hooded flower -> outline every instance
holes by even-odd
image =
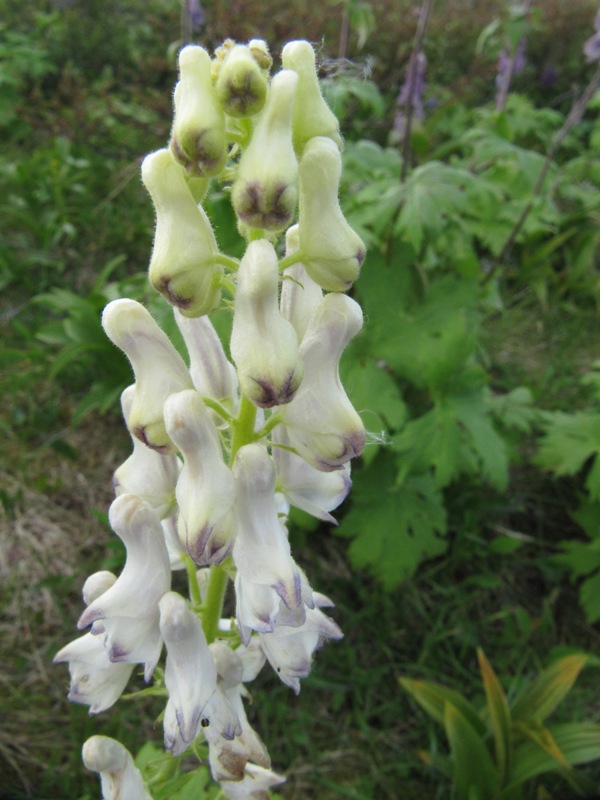
[[[179,756],[197,736],[200,726],[207,727],[212,724],[218,735],[232,738],[240,729],[234,709],[225,705],[221,706],[217,697],[217,673],[213,657],[208,647],[202,627],[197,617],[188,607],[184,598],[174,592],[167,592],[160,601],[160,628],[167,650],[167,657],[165,669],[165,684],[170,694],[164,717],[165,747]]]
[[[323,292],[321,288],[308,274],[303,264],[298,262],[284,270],[280,302],[280,309],[282,316],[292,324],[301,343],[310,319],[323,296]],[[299,233],[298,224],[289,228],[286,233],[286,257],[295,253],[299,250]]]
[[[113,739],[105,736],[96,735],[88,739],[83,746],[82,755],[86,768],[100,774],[101,786],[103,800],[153,800],[146,790],[140,771],[136,767],[130,754],[120,743]]]
[[[235,524],[233,507],[235,496],[233,475],[224,462],[218,433],[207,409],[198,393],[192,389],[169,396],[165,406],[164,416],[168,434],[178,447],[184,459],[184,464],[177,483],[176,494],[179,509],[178,526],[179,536],[193,560],[200,565],[219,563],[227,557],[232,549]]]
[[[90,714],[97,714],[111,707],[121,695],[132,673],[133,664],[111,662],[101,637],[88,633],[65,646],[54,656],[53,663],[68,662],[71,681],[68,699],[72,702],[90,706]],[[87,579],[83,588],[84,602],[88,605],[105,592],[116,582],[116,576],[106,570],[94,574]]]
[[[109,510],[109,518],[111,526],[127,548],[127,558],[122,572],[114,584],[91,603],[81,616],[78,623],[79,630],[92,624],[91,633],[102,637],[111,662],[145,663],[145,680],[149,680],[160,655],[162,643],[158,622],[158,601],[169,588],[171,574],[168,554],[160,521],[150,507],[133,494],[123,494],[114,501]]]
[[[148,446],[163,454],[174,453],[174,448],[166,432],[163,417],[164,402],[170,394],[193,386],[185,364],[168,338],[145,308],[138,302],[128,299],[117,299],[108,304],[103,312],[102,323],[106,333],[113,343],[123,351],[131,363],[136,379],[129,413],[126,421],[130,432]]]
[[[217,100],[211,73],[211,58],[201,46],[190,45],[183,48],[179,54],[179,70],[180,78],[175,88],[174,97],[174,118],[170,146],[173,155],[192,175],[203,177],[217,175],[224,168],[227,157],[227,143],[225,133],[225,114]]]
[[[293,70],[299,75],[293,114],[293,138],[295,151],[300,156],[307,142],[314,137],[329,137],[341,151],[343,144],[339,129],[339,123],[336,116],[328,107],[321,93],[316,68],[316,60],[313,48],[307,41],[300,40],[287,43],[282,52],[282,64],[285,69]]]
[[[347,291],[358,276],[366,254],[365,245],[345,219],[338,200],[338,192],[342,169],[341,154],[330,138],[316,137],[307,143],[300,162],[299,171],[299,238],[302,261],[309,275],[324,289],[335,292]]]
[[[193,317],[205,314],[217,307],[220,301],[219,282],[223,269],[213,262],[219,251],[210,221],[192,193],[192,189],[185,179],[183,169],[173,159],[169,151],[164,149],[146,156],[142,165],[142,180],[152,198],[156,212],[156,225],[153,249],[149,269],[149,278],[154,288],[185,315]]]
[[[286,427],[289,444],[311,465],[317,469],[327,471],[339,469],[351,459],[361,454],[365,441],[365,433],[362,421],[347,397],[339,377],[339,361],[344,348],[362,327],[362,313],[359,305],[347,295],[332,293],[323,298],[312,317],[301,345],[300,351],[304,366],[304,378],[298,392],[292,401],[278,410]]]
[[[128,458],[114,473],[113,480],[116,496],[126,493],[135,494],[155,510],[161,520],[173,510],[175,496],[175,487],[181,464],[175,455],[163,455],[145,445],[137,438],[132,436],[133,444],[133,452]],[[121,404],[125,421],[129,417],[135,394],[135,386],[130,386],[121,394]]]
[[[242,640],[247,645],[252,630],[264,632],[272,631],[282,603],[300,626],[305,619],[305,603],[312,604],[310,588],[302,579],[302,574],[292,558],[286,529],[278,517],[275,505],[275,475],[273,463],[265,448],[257,443],[243,446],[237,453],[233,468],[236,483],[238,531],[232,555],[238,572],[235,580],[236,598],[236,612]]]
[[[299,357],[297,336],[292,325],[280,313],[278,303],[278,259],[272,244],[266,239],[250,242],[239,268],[231,342],[231,354],[236,365],[241,389],[256,405],[265,408],[289,402],[297,390],[302,378],[302,364]]]
[[[313,593],[315,608],[307,609],[305,622],[299,627],[294,625],[295,619],[288,620],[285,609],[279,616],[272,632],[258,635],[260,643],[270,664],[284,683],[293,689],[297,695],[300,691],[300,678],[306,678],[310,673],[313,653],[320,648],[326,639],[341,639],[343,634],[338,625],[321,611],[321,607],[332,607],[333,603],[326,597],[318,593]]]
[[[255,48],[235,43],[228,39],[216,52],[216,59],[212,65],[213,78],[215,83],[216,97],[228,116],[237,117],[253,116],[261,111],[267,98],[268,78],[267,70],[271,62],[266,43],[256,40]],[[266,64],[266,70],[253,54],[261,44],[261,62]]]
[[[297,79],[295,71],[283,70],[274,77],[271,83],[266,106],[258,119],[250,143],[241,156],[237,177],[232,190],[232,204],[240,221],[250,227],[275,231],[283,230],[290,224],[295,211],[298,194],[298,165],[292,142],[292,110]]]
[[[290,504],[320,519],[333,524],[338,524],[330,512],[336,509],[347,496],[351,488],[350,463],[346,463],[339,470],[324,472],[315,468],[301,457],[287,449],[292,446],[287,428],[278,425],[273,432],[272,440],[274,445],[283,445],[273,447],[273,457],[277,478],[277,487]]]

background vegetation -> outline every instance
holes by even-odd
[[[600,611],[600,330],[599,326],[600,96],[594,91],[580,121],[558,140],[571,110],[595,74],[582,46],[594,34],[595,1],[532,3],[528,14],[499,0],[449,0],[433,3],[422,45],[428,63],[421,118],[396,102],[409,71],[421,4],[407,0],[382,0],[315,3],[204,2],[205,21],[192,37],[210,49],[226,37],[267,39],[276,58],[287,39],[308,38],[317,43],[325,92],[341,119],[346,138],[343,204],[349,219],[369,244],[369,255],[356,291],[369,323],[344,360],[345,380],[373,435],[335,532],[297,514],[292,531],[296,552],[318,587],[334,598],[345,639],[322,651],[297,700],[271,676],[261,679],[252,713],[278,767],[290,776],[282,794],[289,799],[461,797],[455,779],[431,768],[447,750],[443,727],[425,716],[398,679],[427,679],[463,693],[480,710],[485,702],[476,649],[481,647],[512,702],[543,666],[573,651],[597,652]],[[4,458],[0,470],[1,663],[0,794],[71,800],[98,796],[97,782],[80,767],[79,748],[91,731],[117,736],[135,752],[148,737],[159,742],[158,705],[126,703],[96,719],[66,701],[66,670],[50,665],[53,654],[74,636],[83,579],[93,570],[120,567],[123,555],[106,525],[113,469],[129,454],[130,441],[119,418],[117,397],[130,380],[129,367],[100,331],[99,314],[107,301],[121,295],[144,300],[167,328],[171,322],[146,285],[154,213],[139,180],[139,161],[168,138],[176,51],[189,32],[176,0],[61,0],[23,3],[0,0],[0,212],[3,223],[0,235],[0,420]],[[597,667],[592,658],[553,718],[559,722],[600,721]],[[524,798],[570,798],[600,785],[600,768],[592,762],[578,783],[554,772],[527,783]],[[513,53],[526,36],[526,62],[500,107],[495,97],[500,50]],[[226,198],[213,194],[208,205],[224,250],[239,248]]]

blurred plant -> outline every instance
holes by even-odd
[[[477,651],[486,704],[481,711],[460,693],[437,683],[403,677],[399,682],[433,720],[444,727],[450,751],[447,756],[434,751],[419,753],[423,761],[441,772],[451,781],[457,800],[520,800],[527,786],[534,778],[552,772],[568,783],[579,797],[594,791],[595,784],[585,776],[574,771],[574,767],[600,758],[600,725],[592,722],[575,722],[546,725],[546,720],[569,693],[584,666],[599,664],[598,660],[586,654],[571,654],[558,659],[544,670],[513,698],[506,693],[482,650]]]

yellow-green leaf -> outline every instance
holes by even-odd
[[[586,763],[600,758],[600,725],[595,723],[587,723],[567,723],[554,726],[550,729],[551,734],[557,747],[563,755],[565,760],[571,767]],[[521,784],[541,774],[561,769],[560,765],[557,760],[535,742],[530,740],[517,747],[515,751],[513,771],[508,789],[515,788]]]
[[[465,717],[452,703],[446,702],[444,706],[444,725],[448,739],[454,768],[454,785],[458,800],[494,800],[498,797],[500,788],[496,771],[490,754],[483,740],[482,735],[477,732]]]
[[[510,711],[505,693],[490,663],[481,648],[478,648],[477,653],[486,696],[486,705],[493,735],[497,767],[502,783],[510,773],[511,761],[511,732],[512,724]]]
[[[447,703],[452,704],[464,717],[478,734],[484,735],[486,731],[485,724],[472,704],[456,691],[432,682],[407,678],[399,678],[400,683],[432,718],[444,726],[444,710]]]
[[[527,721],[535,720],[541,722],[555,709],[568,693],[574,684],[580,672],[589,659],[589,655],[581,653],[566,656],[557,660],[542,672],[527,688],[523,694],[512,706],[512,715],[514,720]]]

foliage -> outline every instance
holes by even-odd
[[[549,772],[558,773],[580,797],[593,790],[594,784],[585,777],[575,772],[572,767],[600,758],[600,725],[591,722],[546,724],[546,720],[569,693],[583,667],[589,663],[595,663],[588,654],[573,654],[562,657],[545,669],[513,699],[507,695],[485,654],[479,648],[478,657],[486,705],[481,711],[463,695],[438,683],[401,678],[401,685],[436,722],[444,727],[449,747],[449,757],[436,753],[421,755],[425,762],[440,770],[452,781],[458,800],[518,800],[523,797],[524,785],[534,778]]]

